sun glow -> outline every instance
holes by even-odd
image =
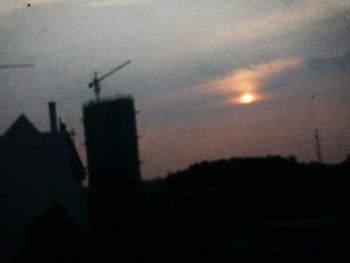
[[[301,58],[292,57],[288,58],[282,58],[270,61],[271,62],[251,65],[250,66],[236,69],[224,76],[215,80],[200,85],[201,92],[206,93],[220,93],[225,95],[229,98],[223,101],[223,104],[229,103],[230,104],[250,104],[262,100],[273,98],[273,94],[268,94],[264,89],[271,86],[270,84],[273,79],[280,74],[303,66],[305,61]]]
[[[249,104],[255,101],[255,97],[250,93],[245,93],[239,98],[239,102],[243,104]]]

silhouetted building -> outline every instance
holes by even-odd
[[[35,218],[46,212],[53,203],[60,204],[66,208],[70,217],[87,228],[87,211],[86,194],[82,182],[85,177],[84,168],[68,132],[64,128],[64,124],[58,131],[55,104],[49,103],[50,111],[51,131],[42,133],[29,121],[25,115],[21,115],[7,131],[0,138],[0,244],[1,249],[0,262],[8,262],[12,257],[17,255],[20,249],[24,245],[27,225]]]
[[[134,102],[132,96],[117,96],[119,97],[108,99],[88,102],[83,108],[85,135],[87,154],[89,178],[90,211],[91,219],[90,224],[94,233],[101,232],[110,233],[118,218],[118,207],[126,200],[122,193],[128,193],[133,186],[137,185],[141,178],[140,171],[140,165],[137,138],[136,120],[135,115]],[[103,230],[96,230],[96,228],[103,228]]]
[[[134,104],[132,97],[125,96],[113,99],[100,101],[92,101],[84,105],[84,119],[85,137],[87,149],[87,153],[89,177],[89,185],[92,190],[102,187],[115,189],[115,188],[125,184],[132,184],[140,180],[140,169],[135,115]]]

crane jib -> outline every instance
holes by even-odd
[[[111,71],[107,73],[99,78],[98,79],[99,82],[111,75],[117,71],[123,68],[132,62],[130,61],[132,60],[128,60]]]

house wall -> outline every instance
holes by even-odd
[[[70,216],[80,223],[87,227],[87,207],[85,190],[79,181],[75,180],[72,175],[72,169],[70,159],[71,150],[67,141],[67,134],[63,133],[54,134],[49,133],[43,134],[7,137],[5,136],[0,139],[0,209],[1,213],[0,222],[0,247],[3,252],[0,256],[0,262],[9,262],[12,257],[17,254],[26,241],[26,227],[34,218],[42,214],[49,208],[51,203],[59,203],[67,208]]]

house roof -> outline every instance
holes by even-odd
[[[5,133],[4,135],[7,136],[30,135],[28,134],[40,134],[40,133],[37,129],[28,119],[24,114],[23,114],[18,117],[18,118],[10,127]]]

